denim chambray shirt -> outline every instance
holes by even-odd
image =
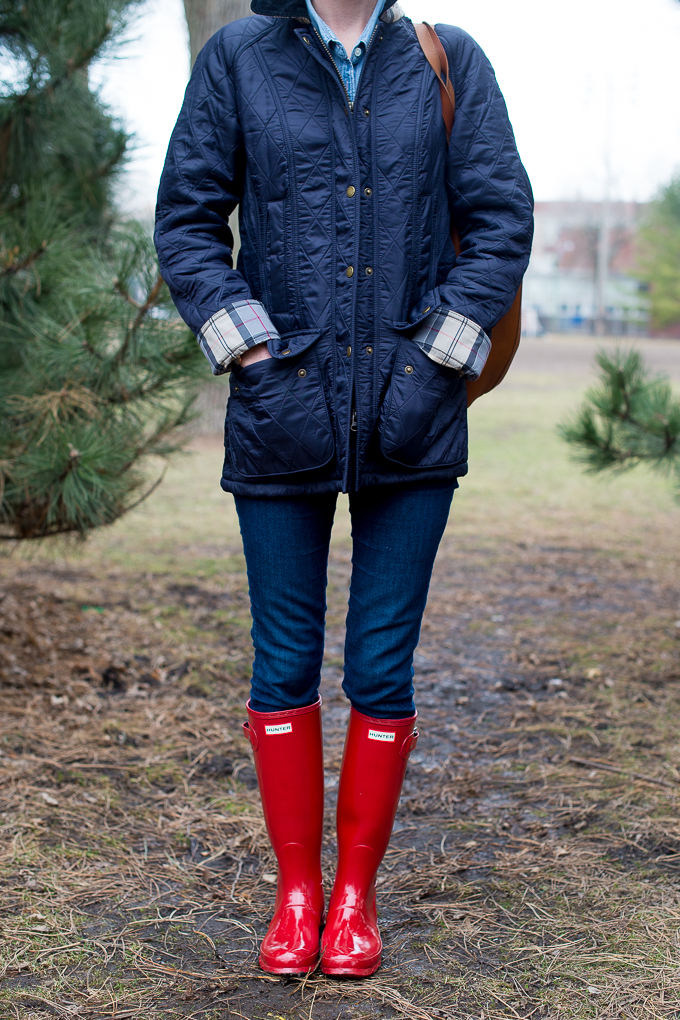
[[[367,48],[385,4],[385,0],[379,0],[376,4],[372,15],[364,31],[352,48],[351,56],[348,56],[344,46],[320,17],[313,7],[311,0],[305,0],[311,22],[328,48],[339,70],[351,103],[355,101],[357,89]]]

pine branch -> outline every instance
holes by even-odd
[[[598,352],[596,359],[600,369],[600,385],[587,391],[585,402],[572,419],[558,427],[559,434],[574,448],[576,459],[584,463],[588,471],[597,473],[607,470],[624,471],[646,462],[663,473],[677,472],[680,482],[680,400],[674,395],[667,377],[651,375],[638,351],[632,350],[625,352],[618,350],[611,357],[604,351]]]
[[[36,104],[45,96],[53,98],[56,91],[73,77],[77,72],[82,70],[88,66],[106,41],[108,34],[107,32],[98,44],[94,44],[83,50],[78,57],[67,60],[64,72],[51,78],[39,89],[34,89],[35,74],[31,75],[28,87],[25,92],[15,97],[15,109],[7,115],[0,129],[0,177],[4,176],[6,169],[10,142],[15,123],[25,107]],[[40,59],[44,55],[40,54],[34,62],[36,69]]]
[[[0,274],[0,279],[8,276],[15,275],[29,268],[45,254],[49,243],[45,240],[41,245],[22,260],[16,261],[17,250],[15,249],[6,254],[2,260],[5,264]]]
[[[176,316],[159,272],[151,238],[138,224],[118,222],[113,201],[114,177],[123,160],[127,138],[90,87],[83,69],[124,26],[125,16],[140,0],[0,0],[0,38],[20,68],[0,101],[0,321],[0,541],[37,540],[67,533],[83,537],[94,528],[112,523],[149,495],[161,480],[146,478],[145,467],[151,458],[168,457],[187,440],[183,428],[191,416],[192,383],[201,361],[195,342]]]
[[[121,362],[125,358],[131,341],[138,331],[147,315],[158,302],[164,282],[162,277],[159,273],[155,282],[143,304],[137,304],[117,280],[116,287],[129,303],[136,307],[137,313],[127,332],[124,340],[116,356],[116,361]]]
[[[138,313],[130,329],[130,335],[135,335],[145,317],[157,304],[164,281],[159,272],[156,282],[149,293],[145,302],[139,309]]]
[[[123,283],[116,277],[113,282],[114,288],[137,312],[143,307],[143,303],[140,303],[134,300]]]

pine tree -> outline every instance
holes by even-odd
[[[178,445],[177,429],[187,422],[192,395],[187,386],[200,362],[194,340],[178,319],[159,273],[151,240],[138,224],[119,222],[112,193],[126,160],[129,138],[89,85],[88,66],[112,48],[141,0],[0,0],[0,57],[8,73],[0,94],[0,538],[29,539],[69,533],[84,535],[94,527],[113,522],[146,495],[151,487],[143,467],[148,456],[167,457]]]
[[[638,350],[623,351],[617,350],[611,357],[602,350],[595,356],[600,369],[600,385],[587,391],[585,401],[572,420],[558,427],[562,437],[575,448],[577,459],[584,463],[590,472],[625,471],[645,462],[666,475],[674,474],[680,486],[680,399],[674,396],[669,380],[663,376],[650,374]]]
[[[661,330],[680,323],[680,175],[662,189],[659,195],[651,204],[639,234],[639,252],[637,276],[649,285],[651,303],[652,321],[655,328]]]

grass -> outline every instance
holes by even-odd
[[[419,647],[418,686],[424,733],[409,770],[397,828],[380,877],[380,900],[387,951],[384,969],[366,982],[337,982],[315,975],[303,982],[273,980],[256,969],[257,945],[272,907],[274,864],[264,830],[247,743],[239,730],[249,673],[247,592],[233,501],[219,490],[220,442],[198,439],[143,508],[82,546],[19,550],[2,562],[0,728],[0,1016],[43,1020],[52,1016],[151,1020],[378,1017],[459,1020],[677,1017],[680,1013],[680,822],[680,618],[678,506],[665,480],[641,471],[607,481],[582,475],[553,429],[577,403],[588,373],[530,371],[520,365],[505,388],[473,406],[471,472],[456,495]],[[330,580],[329,647],[324,678],[329,807],[324,866],[329,881],[333,870],[332,790],[341,755],[345,706],[338,688],[349,547],[347,513],[341,510],[334,538]]]

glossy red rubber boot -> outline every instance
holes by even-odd
[[[389,843],[409,756],[417,743],[416,716],[399,720],[380,720],[365,716],[352,709],[346,740],[339,787],[337,815],[338,850],[338,868],[322,940],[321,967],[324,974],[365,977],[375,972],[381,964],[382,944],[377,921],[375,881],[377,872]]]
[[[248,722],[244,724],[244,731],[252,745],[267,831],[278,862],[278,882],[274,916],[261,946],[260,965],[264,971],[276,974],[301,974],[315,970],[319,957],[320,928],[325,908],[320,860],[323,824],[324,779],[320,706],[321,698],[316,703],[305,708],[264,714],[252,710],[248,701]]]

